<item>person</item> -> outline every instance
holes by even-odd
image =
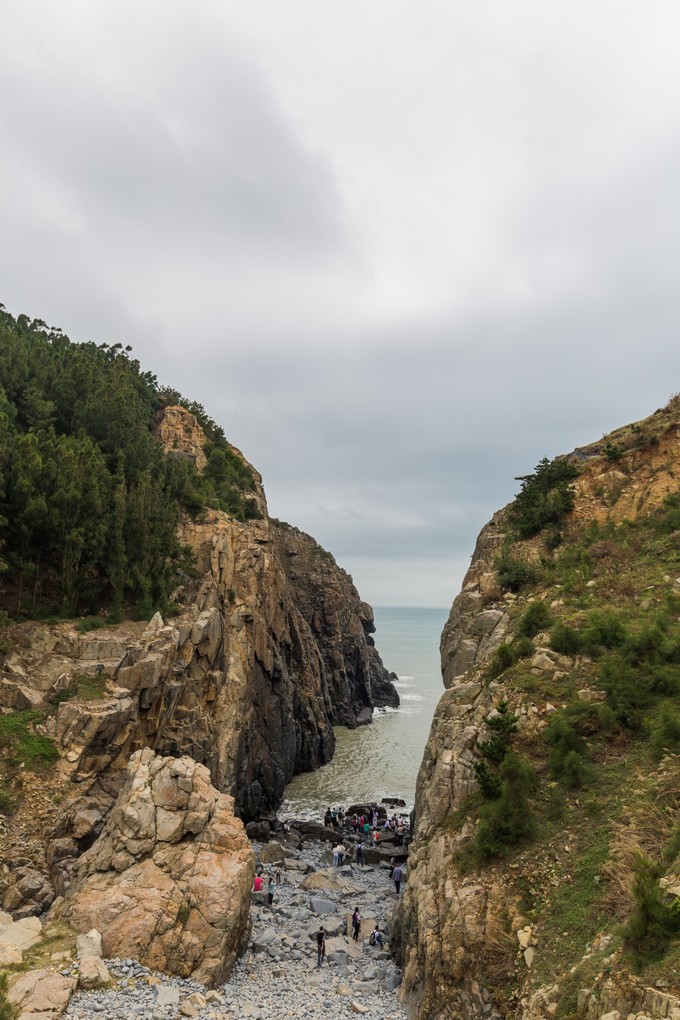
[[[380,839],[380,835],[379,831],[376,826],[374,830],[373,835],[373,844],[377,847],[379,843]]]
[[[262,891],[263,881],[261,874],[256,874],[253,881],[253,891],[258,892]]]
[[[398,896],[400,892],[400,885],[402,880],[403,874],[403,870],[401,865],[397,864],[393,872],[393,880],[395,884],[396,892]]]
[[[353,931],[353,935],[352,937],[354,941],[358,941],[361,924],[361,916],[357,905],[352,915],[352,920],[351,922]]]
[[[403,824],[403,820],[400,819],[397,824],[397,842],[399,846],[403,845],[404,828]]]
[[[283,880],[283,875],[282,870],[280,865],[277,865],[275,871],[275,882],[277,886],[281,885]]]
[[[384,946],[382,935],[378,926],[377,922],[369,938],[369,944],[374,945],[378,945],[381,950]]]
[[[269,878],[267,891],[268,893],[268,905],[271,907],[273,903],[273,900],[276,887],[274,876],[270,874]]]
[[[359,842],[356,849],[356,861],[359,866],[363,868],[364,862],[364,855],[363,857],[364,846],[362,842]]]
[[[337,867],[341,867],[343,863],[346,849],[343,843],[339,842],[336,847],[337,855]]]
[[[334,845],[332,850],[333,860],[333,866],[338,868],[338,858],[339,842]]]
[[[389,864],[389,879],[393,881],[393,875],[396,862],[394,856],[391,856]]]
[[[326,944],[326,933],[322,924],[316,936],[317,940],[317,966],[319,969],[325,956]]]
[[[332,820],[331,811],[328,807],[324,816],[324,826],[328,828],[331,827]]]

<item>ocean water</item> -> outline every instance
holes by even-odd
[[[406,801],[408,811],[413,807],[416,780],[435,707],[444,689],[441,678],[439,648],[440,636],[448,615],[448,608],[375,608],[375,642],[387,669],[396,673],[399,679],[396,685],[401,701],[400,708],[375,711],[371,725],[352,730],[336,727],[336,750],[331,763],[313,772],[299,775],[286,788],[284,802],[279,811],[280,816],[318,818],[330,806],[346,806],[353,802],[379,801],[384,797],[398,797]]]

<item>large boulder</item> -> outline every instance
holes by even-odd
[[[95,928],[101,932],[105,957],[132,957],[153,968],[215,985],[227,979],[238,956],[244,951],[250,931],[249,906],[255,860],[241,821],[234,816],[234,799],[213,788],[207,768],[188,758],[161,758],[148,748],[135,753],[128,764],[127,779],[98,839],[79,861],[62,912],[79,933]]]

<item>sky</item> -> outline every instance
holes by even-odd
[[[0,302],[81,340],[130,344],[145,370],[199,402],[262,474],[271,514],[310,532],[351,573],[363,598],[375,605],[448,606],[459,589],[480,529],[544,455],[553,457],[655,411],[680,387],[680,62],[677,58],[680,7],[675,0],[573,0],[567,5],[537,0],[360,0],[203,0],[196,4],[177,0],[4,0],[0,8]]]

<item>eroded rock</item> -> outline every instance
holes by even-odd
[[[211,986],[226,979],[247,941],[249,929],[249,897],[255,861],[241,822],[233,816],[233,799],[212,787],[207,769],[189,759],[159,758],[148,748],[133,754],[128,767],[127,780],[99,838],[79,861],[62,911],[77,931],[101,930],[105,957],[132,957],[155,969],[193,977]]]

